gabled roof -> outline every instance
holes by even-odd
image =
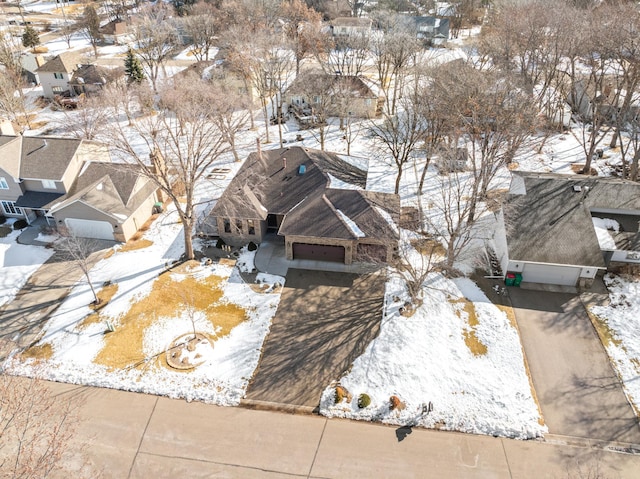
[[[50,205],[52,213],[60,210],[75,202],[80,201],[121,221],[129,217],[157,188],[148,178],[141,176],[139,170],[134,166],[95,161],[86,164],[67,194]]]
[[[367,175],[366,171],[350,163],[337,154],[298,147],[285,148],[251,153],[212,210],[211,216],[218,217],[264,220],[268,214],[285,215],[278,234],[347,239],[357,239],[361,233],[365,236],[390,238],[396,236],[388,222],[376,209],[381,208],[390,213],[392,217],[399,217],[399,198],[395,195],[365,191]],[[332,182],[349,185],[352,189],[331,188]]]
[[[96,84],[105,85],[106,83],[124,75],[124,69],[120,68],[105,68],[92,64],[84,64],[78,66],[71,77],[69,84]]]
[[[20,179],[20,163],[22,143],[22,136],[0,135],[0,168],[12,175],[16,179]]]
[[[288,91],[292,93],[300,92],[305,93],[312,93],[339,94],[342,89],[346,88],[351,95],[360,98],[369,98],[374,99],[379,97],[364,80],[364,79],[358,76],[340,75],[331,74],[320,71],[301,73],[289,87]],[[307,87],[304,85],[314,85],[318,90]]]
[[[65,138],[45,137],[22,137],[22,149],[20,161],[20,179],[46,179],[60,181],[64,175],[70,163],[81,144],[83,140]]]
[[[604,267],[604,261],[591,218],[592,212],[609,211],[640,215],[640,184],[619,179],[540,173],[514,172],[512,184],[520,184],[518,194],[508,194],[504,210],[510,259],[546,263]]]
[[[82,61],[82,57],[80,54],[73,52],[67,52],[56,56],[51,59],[37,69],[37,73],[44,72],[51,72],[49,73],[61,72],[72,73]]]

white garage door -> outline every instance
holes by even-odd
[[[81,237],[101,239],[110,240],[114,240],[113,229],[110,223],[103,221],[99,221],[79,219],[73,219],[69,218],[65,220],[67,228],[76,236]]]
[[[525,264],[522,275],[525,282],[529,282],[549,284],[566,285],[573,286],[577,283],[580,273],[580,268],[565,266],[560,266],[540,264]]]

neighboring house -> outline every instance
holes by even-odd
[[[259,244],[270,231],[284,237],[287,259],[310,259],[350,264],[354,261],[391,261],[397,245],[400,204],[398,195],[366,191],[367,172],[351,164],[337,154],[297,147],[263,151],[259,150],[250,155],[210,213],[207,222],[226,244],[241,245],[252,241]]]
[[[45,217],[48,223],[67,227],[79,236],[126,241],[151,214],[156,198],[155,187],[147,180],[134,173],[119,170],[112,165],[106,145],[83,140],[49,137],[32,137],[1,135],[0,140],[0,205],[5,216],[25,219],[29,224],[39,217]]]
[[[45,98],[53,99],[57,95],[61,95],[69,91],[69,82],[73,73],[82,62],[82,57],[76,53],[70,52],[57,55],[39,67],[36,71],[43,89],[43,94]]]
[[[121,20],[112,20],[100,28],[99,31],[102,35],[105,43],[110,44],[123,45],[133,40],[133,36],[129,31],[127,23]]]
[[[330,28],[333,36],[339,37],[360,36],[364,36],[368,37],[370,35],[372,26],[372,21],[370,18],[358,17],[340,17],[331,21]]]
[[[40,84],[40,80],[37,71],[45,62],[42,56],[38,54],[34,54],[29,52],[21,52],[19,55],[20,63],[23,70],[23,74],[29,83],[32,83],[37,85]]]
[[[173,78],[188,78],[189,75],[195,75],[199,78],[206,80],[214,79],[223,81],[226,86],[242,95],[247,95],[251,102],[259,102],[259,95],[257,91],[249,80],[242,77],[239,73],[234,70],[224,56],[224,52],[220,50],[213,60],[205,61],[197,61],[185,69],[175,74]]]
[[[615,121],[619,112],[624,105],[627,91],[618,87],[622,79],[612,75],[610,75],[599,80],[600,85],[596,85],[593,81],[587,80],[577,80],[570,89],[567,102],[574,112],[576,112],[584,121],[591,121],[596,114],[599,115],[607,121]],[[631,118],[636,117],[640,112],[640,94],[632,92],[629,99],[629,112],[626,114]]]
[[[113,69],[100,67],[93,64],[83,64],[78,66],[73,73],[69,82],[69,89],[72,95],[79,95],[84,94],[89,95],[99,93],[108,84],[124,77],[124,68],[117,68]]]
[[[361,77],[353,76],[333,75],[322,72],[307,72],[299,75],[287,90],[286,101],[296,111],[302,115],[312,115],[312,108],[326,108],[325,115],[338,117],[348,115],[360,118],[374,118],[378,112],[378,105],[384,100]]]
[[[424,43],[434,45],[444,45],[449,39],[449,34],[450,22],[448,18],[441,18],[430,16],[414,16],[410,18],[414,28],[415,28],[417,38],[423,41]]]
[[[615,178],[604,178],[544,173],[513,172],[510,190],[505,203],[504,210],[508,255],[502,262],[504,272],[521,272],[523,281],[527,282],[589,287],[598,272],[625,263],[640,263],[640,184]],[[603,225],[613,227],[612,231],[607,230]]]

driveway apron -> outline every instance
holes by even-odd
[[[545,420],[552,434],[589,438],[606,441],[619,441],[640,444],[640,431],[638,422],[624,394],[618,378],[578,296],[571,294],[544,292],[510,288],[510,294],[534,384]]]
[[[343,273],[289,269],[284,290],[268,336],[265,342],[259,366],[248,389],[247,399],[253,400],[314,407],[318,405],[322,391],[334,380],[338,380],[348,370],[355,359],[363,353],[369,343],[378,335],[383,305],[384,277],[380,273],[361,275]]]

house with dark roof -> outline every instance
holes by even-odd
[[[123,45],[133,40],[133,36],[129,31],[129,25],[124,21],[116,19],[109,22],[101,27],[100,27],[99,31],[102,36],[105,43],[110,44]]]
[[[210,213],[206,223],[210,225],[209,234],[216,232],[226,244],[241,245],[250,242],[261,243],[270,232],[284,237],[287,259],[309,259],[349,263],[355,262],[390,261],[397,245],[398,235],[397,224],[400,212],[400,203],[398,195],[366,191],[367,174],[366,167],[338,154],[298,147],[252,152]]]
[[[503,271],[521,273],[523,282],[542,283],[584,287],[589,287],[597,273],[627,263],[640,263],[640,184],[620,179],[546,173],[513,172],[510,190],[505,202],[504,217],[506,230],[507,256],[503,260]]]
[[[78,236],[121,241],[127,241],[149,217],[157,198],[156,188],[151,181],[131,169],[125,170],[111,162],[107,146],[99,143],[67,138],[0,135],[0,213],[7,217],[24,218],[29,224],[43,216],[51,226],[64,226]]]

